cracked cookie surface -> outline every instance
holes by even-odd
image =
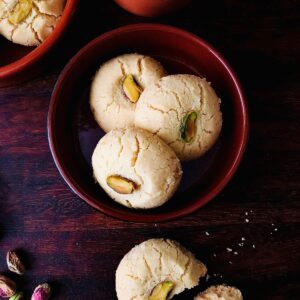
[[[190,160],[201,156],[214,145],[220,133],[222,125],[222,114],[220,110],[220,100],[211,86],[205,79],[191,75],[180,74],[178,75],[171,75],[164,77],[144,90],[137,104],[135,116],[135,125],[155,133],[159,136],[169,145],[173,148],[177,155],[182,160]],[[192,131],[194,135],[188,142],[182,139],[181,134],[182,124],[190,112],[195,113],[197,117]]]
[[[157,239],[150,239],[136,246],[132,249],[124,256],[119,265],[116,272],[116,289],[118,300],[148,300],[153,289],[160,283],[166,281],[170,281],[174,283],[174,287],[167,299],[171,299],[174,295],[181,293],[184,289],[190,289],[198,285],[199,279],[205,275],[207,271],[206,267],[203,263],[196,259],[194,255],[189,251],[176,242],[171,240]]]
[[[9,40],[15,43],[27,46],[36,46],[42,43],[53,31],[62,14],[63,10],[65,6],[66,0],[0,0],[0,33]]]
[[[173,150],[168,146],[157,136],[142,129],[134,128],[126,129],[115,129],[106,134],[99,142],[96,147],[92,156],[92,164],[95,177],[97,181],[110,197],[121,204],[128,207],[146,209],[160,206],[170,199],[175,192],[180,182],[182,173],[180,162]],[[130,189],[130,193],[120,193],[113,189],[107,178],[116,178],[115,182],[120,182],[120,178],[124,178],[123,182],[122,190],[126,189],[126,184],[130,183],[134,183],[134,190]]]
[[[91,109],[97,122],[103,130],[107,132],[113,129],[127,127],[134,124],[134,115],[136,104],[130,101],[126,96],[122,87],[122,82],[126,75],[132,75],[143,90],[166,74],[162,66],[154,59],[150,57],[138,54],[124,54],[110,60],[103,64],[97,72],[92,83],[90,97],[90,103]]]
[[[194,300],[243,300],[242,294],[240,290],[234,287],[223,285],[220,285],[216,286],[212,286],[207,289],[194,298]]]

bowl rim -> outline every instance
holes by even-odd
[[[62,16],[54,30],[46,40],[24,56],[15,61],[0,67],[0,80],[3,80],[20,73],[30,66],[38,61],[46,55],[49,51],[58,41],[62,37],[66,30],[70,22],[79,3],[79,0],[67,0],[65,7],[63,11]]]
[[[60,74],[54,87],[49,106],[47,123],[48,131],[48,139],[50,150],[57,168],[63,178],[74,193],[95,209],[109,216],[125,221],[129,221],[137,223],[149,223],[162,222],[177,219],[188,215],[196,211],[210,201],[219,194],[230,181],[237,169],[241,161],[246,148],[249,136],[249,122],[248,109],[243,90],[235,72],[229,64],[215,48],[201,38],[194,34],[179,28],[173,26],[156,23],[138,23],[120,27],[107,32],[95,38],[78,51],[64,68]],[[211,187],[208,193],[204,195],[192,204],[177,211],[165,212],[161,214],[153,215],[142,214],[138,215],[120,211],[105,207],[98,199],[89,197],[81,188],[77,183],[72,180],[67,171],[61,163],[56,149],[55,138],[52,126],[54,122],[53,113],[57,104],[57,96],[63,84],[64,80],[72,68],[77,59],[83,55],[91,48],[98,43],[114,35],[130,31],[142,30],[158,30],[173,33],[190,39],[208,49],[222,64],[230,76],[238,93],[241,105],[242,117],[243,121],[241,125],[241,137],[238,144],[237,153],[221,180],[218,183]]]

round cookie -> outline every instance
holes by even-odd
[[[201,156],[214,145],[220,133],[222,125],[222,115],[220,109],[220,100],[211,86],[205,79],[191,75],[171,75],[162,78],[156,83],[146,88],[140,98],[136,108],[135,119],[136,126],[143,128],[160,136],[167,144],[173,148],[177,155],[182,160],[190,160]]]
[[[144,130],[136,128],[129,128],[127,129],[115,129],[106,134],[99,142],[96,147],[92,156],[92,164],[95,178],[101,186],[111,198],[123,205],[132,208],[139,208],[146,209],[160,206],[170,199],[175,192],[180,182],[182,173],[180,162],[172,149],[168,146],[157,136]]]
[[[212,286],[207,289],[203,292],[202,292],[193,299],[195,300],[243,300],[242,294],[238,288],[232,287],[224,285],[220,285],[216,286]]]
[[[150,57],[138,54],[126,54],[114,58],[103,64],[97,72],[92,83],[90,97],[90,106],[96,120],[103,130],[107,132],[113,129],[126,127],[134,125],[134,115],[136,104],[139,100],[139,96],[146,87],[158,81],[161,77],[165,75],[165,71],[158,61]]]
[[[36,46],[42,43],[53,31],[62,14],[66,1],[64,0],[0,0],[0,34],[15,43],[27,46]]]
[[[172,240],[156,239],[150,239],[136,246],[132,249],[124,256],[119,265],[116,272],[116,289],[118,300],[127,300],[131,299],[142,300],[148,300],[151,294],[153,294],[157,286],[163,283],[171,283],[173,287],[167,299],[171,299],[175,295],[180,293],[186,289],[190,289],[198,285],[199,279],[205,275],[207,270],[205,265],[195,258],[193,254],[178,243]],[[165,299],[160,297],[152,299]]]

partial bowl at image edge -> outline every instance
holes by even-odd
[[[207,203],[220,193],[228,183],[236,171],[240,163],[244,153],[248,139],[249,131],[249,122],[248,111],[243,90],[235,73],[231,67],[218,51],[209,44],[197,36],[191,33],[178,28],[166,25],[156,24],[148,24],[137,24],[124,26],[105,33],[94,39],[81,49],[70,61],[65,67],[61,73],[58,79],[54,89],[49,107],[47,127],[48,125],[48,137],[50,149],[55,163],[61,175],[74,193],[93,207],[104,214],[123,220],[137,222],[161,222],[179,218],[191,214]],[[173,211],[155,215],[139,215],[138,213],[130,214],[113,209],[109,209],[104,205],[101,204],[101,199],[90,198],[77,182],[73,181],[68,171],[62,163],[58,152],[54,129],[54,115],[60,89],[62,89],[65,78],[68,74],[77,60],[87,53],[92,47],[98,43],[103,43],[109,41],[115,36],[117,36],[123,32],[137,31],[138,30],[156,30],[169,32],[183,38],[191,40],[195,43],[199,43],[199,47],[204,47],[208,51],[219,61],[226,72],[232,83],[238,96],[239,100],[241,119],[239,140],[236,143],[236,153],[230,164],[230,166],[216,185],[211,188],[209,192],[189,206],[184,208],[179,211]]]
[[[26,82],[40,72],[42,68],[41,63],[44,58],[56,47],[58,43],[65,33],[73,19],[76,12],[79,4],[79,0],[67,0],[62,16],[53,32],[51,34],[46,40],[27,54],[13,62],[6,65],[0,66],[0,87],[10,86],[11,84],[15,85],[17,83]]]

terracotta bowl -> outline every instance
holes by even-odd
[[[248,113],[242,89],[238,80],[233,70],[220,54],[210,45],[195,35],[173,27],[155,24],[137,24],[122,27],[104,34],[90,42],[75,55],[61,73],[53,92],[48,115],[48,132],[50,148],[55,162],[62,176],[73,191],[89,204],[101,212],[124,220],[140,222],[156,222],[168,220],[184,216],[195,211],[212,199],[222,190],[232,177],[240,162],[244,152],[248,135]],[[133,210],[122,206],[110,199],[92,177],[91,158],[95,146],[104,133],[95,122],[89,107],[89,91],[93,75],[102,63],[111,58],[121,54],[134,52],[149,55],[159,60],[170,73],[188,73],[206,77],[212,84],[221,98],[224,123],[221,136],[214,147],[204,156],[196,160],[183,163],[184,174],[179,190],[169,202],[159,208],[148,210]]]
[[[40,45],[37,47],[29,47],[15,44],[0,35],[0,87],[4,86],[13,85],[20,82],[25,81],[31,78],[41,70],[41,64],[42,60],[56,44],[65,32],[79,4],[79,0],[67,0],[66,5],[61,18],[52,34]]]
[[[136,1],[130,0],[114,0],[118,5],[129,12],[136,15],[147,17],[156,17],[164,15],[180,9],[187,5],[192,0],[140,0]]]

